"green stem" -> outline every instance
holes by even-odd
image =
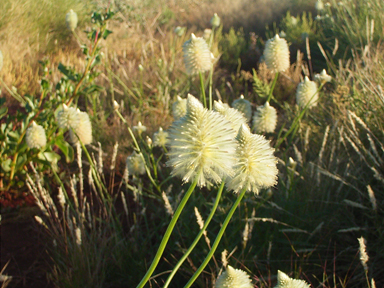
[[[167,288],[169,285],[172,279],[176,273],[183,263],[187,258],[195,247],[204,233],[211,220],[212,219],[221,198],[221,195],[226,181],[222,181],[221,185],[218,190],[215,202],[209,215],[204,225],[198,234],[193,242],[185,253],[175,266],[170,275],[169,275],[163,288]]]
[[[195,273],[189,281],[184,287],[185,288],[191,287],[191,286],[197,278],[202,272],[209,262],[217,248],[226,229],[229,223],[229,222],[238,206],[245,194],[247,190],[244,188],[233,205],[226,218],[222,225],[222,226],[214,242],[210,251],[203,262]]]
[[[267,102],[271,102],[270,101],[272,97],[275,86],[276,85],[279,73],[280,72],[276,72],[275,75],[274,80],[273,80],[269,95],[267,101]]]
[[[152,263],[147,272],[144,276],[140,283],[137,286],[137,288],[142,288],[147,282],[153,273],[157,266],[163,253],[167,243],[173,230],[178,219],[182,211],[195,188],[197,183],[196,179],[190,186],[188,190],[184,196],[173,216],[165,233],[156,254]]]
[[[206,100],[205,87],[202,73],[200,72],[202,71],[199,71],[199,75],[201,88],[201,94],[203,99],[202,100],[204,106],[206,109],[207,105]]]

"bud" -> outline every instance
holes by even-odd
[[[149,148],[152,148],[152,139],[148,136],[146,136],[146,142]]]
[[[186,31],[186,28],[184,27],[178,26],[174,29],[174,33],[178,36],[180,37],[184,35]]]
[[[75,12],[71,9],[66,15],[66,24],[68,29],[72,31],[74,31],[76,29],[78,21],[78,18],[76,12]]]
[[[251,120],[252,115],[252,111],[251,104],[248,100],[244,99],[244,95],[241,95],[240,98],[234,101],[233,100],[232,107],[238,110],[243,113],[244,117],[246,118],[248,122]]]
[[[214,13],[213,17],[211,18],[210,23],[214,29],[215,28],[216,28],[220,26],[220,23],[221,21],[218,15],[216,14],[218,13]]]
[[[323,0],[318,0],[315,4],[315,9],[319,12],[323,10],[324,10],[324,5],[322,1]]]
[[[140,72],[143,72],[144,70],[144,68],[141,63],[140,65],[139,63],[138,68]]]
[[[114,99],[113,103],[113,107],[115,111],[118,111],[120,107],[120,106]]]
[[[184,99],[179,96],[177,96],[177,100],[173,103],[172,108],[172,114],[175,120],[177,120],[186,115],[187,109],[187,99]]]

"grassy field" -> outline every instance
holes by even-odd
[[[15,272],[19,266],[15,258],[6,259],[2,254],[0,271],[2,287],[29,287],[25,280],[35,281],[33,274],[42,276],[47,287],[182,287],[215,287],[216,280],[229,266],[246,271],[254,287],[276,287],[279,270],[314,287],[382,287],[384,283],[384,229],[384,62],[384,5],[381,0],[305,1],[218,1],[214,0],[64,1],[3,0],[0,4],[0,50],[4,58],[0,63],[0,162],[1,223],[9,234],[18,219],[26,219],[38,238],[44,269]],[[256,161],[258,172],[250,178],[258,188],[242,189],[244,178],[235,185],[232,173],[240,163],[213,173],[221,164],[228,165],[226,152],[214,159],[218,163],[198,174],[191,155],[213,158],[217,150],[207,151],[192,142],[201,137],[220,150],[223,143],[240,143],[248,128],[264,136],[262,152],[253,148],[260,144],[227,148],[242,159],[241,149],[263,154],[273,150],[273,163],[261,165],[267,156],[242,161]],[[207,70],[190,76],[185,65],[186,48],[192,41],[191,32],[213,53]],[[271,68],[267,48],[277,33],[287,43],[290,55],[287,68],[282,71]],[[267,100],[277,113],[276,127],[264,131],[253,119],[261,115]],[[250,103],[251,119],[245,119],[237,111],[228,108],[241,96]],[[66,27],[66,15],[71,8],[78,14],[77,27],[72,31]],[[323,68],[332,77],[329,82],[315,82]],[[220,18],[220,24],[214,27],[210,21],[215,12]],[[176,104],[184,111],[181,119],[176,119]],[[310,80],[314,88],[300,91]],[[197,115],[217,115],[206,119],[200,121]],[[226,128],[227,122],[236,122],[237,128]],[[277,181],[267,180],[269,173],[275,173]],[[219,123],[211,131],[208,123]],[[224,109],[227,116],[216,116]],[[195,239],[195,249],[188,249]],[[304,104],[297,99],[307,97]],[[242,190],[233,193],[234,186]],[[232,137],[225,138],[230,129]],[[199,104],[187,94],[195,96]],[[212,251],[212,258],[205,258]]]

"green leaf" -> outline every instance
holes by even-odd
[[[105,40],[110,34],[114,33],[113,32],[107,29],[105,29],[102,36]]]
[[[11,170],[11,166],[12,160],[10,159],[6,159],[4,162],[3,160],[1,165],[3,170],[3,171],[8,172],[12,171]]]
[[[46,160],[50,162],[51,163],[55,164],[62,158],[57,153],[53,152],[43,152],[38,154],[39,159],[44,160]]]
[[[57,147],[61,150],[66,158],[66,162],[69,163],[73,161],[74,159],[74,151],[71,145],[67,142],[62,139],[57,139],[55,143]]]
[[[0,110],[0,119],[7,115],[8,111],[8,108],[6,107],[1,107]]]

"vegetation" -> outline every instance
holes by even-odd
[[[263,28],[253,29],[251,12],[267,14],[268,8],[255,1],[261,12],[249,8],[240,20],[223,10],[231,1],[100,1],[44,1],[41,5],[31,0],[4,0],[0,5],[0,34],[3,68],[0,60],[0,162],[1,221],[7,222],[16,210],[21,215],[33,197],[35,228],[48,239],[45,249],[50,260],[47,281],[56,287],[191,287],[214,287],[216,279],[228,267],[232,266],[248,273],[255,287],[275,287],[279,270],[314,287],[382,287],[384,268],[384,208],[384,62],[384,4],[379,0],[347,0],[324,3],[322,11],[314,9],[316,1],[303,1],[281,1],[282,10],[272,13],[271,19],[263,18]],[[220,182],[211,174],[204,174],[205,178],[182,175],[196,167],[191,161],[188,168],[177,170],[179,154],[186,146],[191,153],[199,149],[188,141],[199,137],[200,127],[186,116],[176,123],[175,104],[179,97],[200,103],[186,109],[214,109],[210,116],[226,110],[242,95],[251,104],[252,116],[249,121],[236,114],[235,121],[245,121],[252,129],[274,108],[278,120],[267,133],[260,131],[273,149],[278,169],[262,168],[260,174],[277,172],[277,178],[247,188],[243,177],[237,182],[220,170]],[[183,55],[192,32],[205,40],[213,56],[209,71],[192,75],[186,73]],[[271,53],[265,58],[264,50],[274,38],[289,46],[290,62],[286,68],[272,67]],[[72,31],[66,27],[66,15],[71,8],[78,14],[77,28]],[[211,118],[221,123],[213,133],[215,140],[227,137],[217,131],[229,123],[222,115]],[[4,285],[18,283],[17,277],[9,278],[6,267],[0,272]],[[30,138],[37,124],[45,130],[45,142],[40,137]],[[215,11],[221,17],[219,26],[210,27],[209,22]],[[184,146],[170,139],[193,133]],[[232,9],[241,11],[249,1],[239,1]],[[84,136],[89,130],[83,115],[92,123],[92,135]],[[330,74],[331,81],[321,79],[322,68]],[[49,13],[39,14],[42,5]],[[241,124],[230,138],[233,142]],[[280,1],[271,1],[272,8]],[[225,155],[217,159],[224,162]]]

